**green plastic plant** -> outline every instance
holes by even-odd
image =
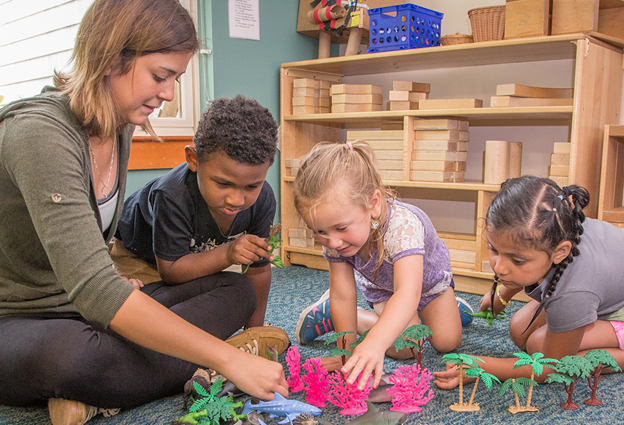
[[[472,368],[479,368],[478,362],[486,363],[483,359],[471,355],[459,353],[450,353],[442,356],[442,362],[447,362],[447,363],[459,366],[459,403],[450,406],[451,410],[460,409],[465,405],[463,401],[463,384],[464,370]]]
[[[525,392],[524,389],[525,385],[530,387],[538,385],[536,381],[528,378],[522,377],[517,378],[511,378],[507,380],[502,384],[498,394],[499,398],[511,387],[514,393],[515,401],[516,405],[509,408],[508,410],[512,413],[517,413],[523,411],[537,411],[537,409],[533,408],[526,409],[526,407],[520,405],[519,397],[524,397]]]
[[[592,391],[591,397],[583,402],[586,403],[584,404],[597,406],[598,405],[603,405],[601,401],[597,399],[596,395],[598,384],[602,379],[602,371],[606,368],[611,368],[611,371],[618,372],[622,369],[618,366],[617,362],[613,356],[605,350],[601,349],[595,349],[587,352],[584,357],[589,361],[594,369],[590,376],[587,379],[588,384]]]
[[[469,398],[468,406],[473,406],[473,402],[477,387],[480,381],[482,381],[489,391],[492,389],[494,380],[500,384],[500,380],[495,376],[491,374],[484,371],[484,369],[477,367],[466,369],[465,374],[466,377],[476,378],[475,384],[474,384],[470,399]]]
[[[271,248],[267,252],[272,253],[277,249],[281,248],[280,244],[284,241],[278,237],[281,229],[281,225],[279,223],[271,227],[269,237],[265,240]],[[285,265],[279,255],[274,255],[274,260],[270,262],[277,267],[281,268]],[[247,272],[251,264],[247,264],[242,272],[243,274]]]
[[[208,391],[198,383],[193,381],[193,385],[200,398],[196,399],[190,409],[190,413],[173,422],[174,425],[192,424],[190,425],[201,424],[219,425],[219,424],[230,420],[234,422],[240,419],[245,419],[246,415],[238,415],[234,409],[243,407],[242,402],[234,403],[232,397],[223,396],[218,398],[217,394],[221,391],[223,384],[220,378],[211,385]]]
[[[345,332],[341,332],[332,334],[327,337],[324,343],[326,345],[330,344],[335,343],[340,339],[342,339],[342,347],[346,346],[346,342],[345,335],[354,333],[351,331],[347,331]],[[341,360],[343,367],[346,362],[346,358],[350,356],[352,352],[346,349],[343,349],[336,347],[330,350],[330,356],[332,357],[337,356],[341,356]]]
[[[427,348],[423,349],[425,342],[431,339],[432,331],[426,325],[421,324],[417,325],[413,325],[404,330],[394,342],[393,345],[396,351],[399,351],[405,349],[410,349],[413,357],[417,359],[417,364],[421,366],[422,352]]]
[[[563,383],[565,390],[568,395],[567,401],[561,404],[561,407],[567,410],[573,410],[578,409],[579,406],[573,402],[573,394],[575,386],[578,380],[582,378],[588,378],[594,370],[594,368],[589,360],[581,356],[574,356],[566,356],[561,359],[554,368],[555,372],[548,375],[546,382],[554,382]]]

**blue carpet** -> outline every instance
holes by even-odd
[[[585,382],[579,382],[574,393],[574,401],[581,407],[576,411],[566,411],[559,406],[567,397],[561,384],[540,385],[534,389],[531,405],[539,409],[539,413],[523,413],[512,415],[506,408],[515,404],[511,389],[501,397],[496,397],[497,386],[490,393],[481,383],[474,400],[482,407],[480,411],[468,413],[456,413],[447,408],[458,401],[459,390],[443,391],[432,385],[435,394],[433,399],[418,413],[411,414],[405,424],[447,424],[460,423],[465,425],[478,424],[536,424],[547,423],[551,425],[566,424],[610,424],[623,422],[620,408],[624,391],[623,374],[612,374],[604,377],[598,388],[598,398],[603,402],[602,406],[587,406],[582,401],[590,397],[590,391]],[[274,269],[267,321],[286,330],[291,338],[295,343],[295,327],[300,311],[319,298],[328,287],[328,273],[301,267],[288,267],[283,269]],[[464,328],[462,344],[457,352],[479,355],[510,356],[518,350],[507,336],[507,321],[497,321],[492,328],[482,320],[475,320],[472,324]],[[133,409],[124,410],[116,416],[110,418],[96,417],[87,423],[95,425],[102,424],[109,425],[168,424],[186,413],[181,395],[162,399]],[[0,406],[0,425],[36,424],[41,425],[50,424],[46,407],[17,408]],[[328,356],[329,348],[320,340],[299,348],[303,359],[316,356]],[[441,355],[429,347],[423,354],[423,366],[432,371],[442,370]],[[330,404],[323,411],[322,417],[335,425],[339,425],[352,418],[338,414],[339,408]],[[412,364],[412,361],[398,361],[387,358],[384,369],[387,373],[404,364]],[[476,311],[480,296],[468,294],[458,294],[468,301]],[[510,316],[523,304],[513,301],[508,310]],[[472,384],[463,390],[465,399],[469,398],[472,388]],[[381,409],[389,409],[389,402],[376,405]],[[302,392],[291,396],[301,401]],[[367,307],[365,302],[361,297],[359,302],[362,307]],[[279,358],[284,365],[284,354]]]

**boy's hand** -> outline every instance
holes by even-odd
[[[254,397],[264,400],[272,400],[276,392],[288,399],[288,384],[285,377],[282,365],[277,362],[269,360],[237,350],[241,354],[227,364],[231,366],[231,370],[227,370],[219,371],[237,386],[242,391]]]
[[[227,257],[229,262],[238,265],[247,265],[265,258],[271,262],[274,258],[273,254],[268,251],[272,248],[264,239],[254,235],[242,235],[234,241],[227,245]]]

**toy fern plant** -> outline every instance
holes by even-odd
[[[194,389],[200,397],[195,400],[188,414],[172,422],[172,425],[218,425],[227,421],[237,422],[240,419],[245,419],[246,415],[238,415],[235,410],[237,408],[243,408],[242,402],[234,403],[232,397],[216,397],[223,387],[222,380],[218,379],[211,385],[209,390],[204,389],[198,382],[193,382]]]
[[[284,241],[278,236],[281,230],[281,224],[277,224],[272,226],[270,230],[269,236],[266,241],[270,247],[269,252],[272,253],[276,250],[282,249],[280,244]],[[274,259],[271,263],[277,267],[282,268],[284,264],[280,256],[275,254]],[[250,264],[247,264],[243,270],[243,274],[247,272],[249,268]]]

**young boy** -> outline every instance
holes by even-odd
[[[257,308],[247,323],[247,328],[263,326],[271,280],[270,247],[266,241],[275,215],[276,201],[272,188],[265,180],[269,166],[273,163],[277,145],[277,126],[269,111],[255,101],[239,95],[232,99],[216,99],[201,118],[192,146],[185,146],[186,161],[163,176],[152,181],[127,199],[118,225],[117,242],[111,253],[114,257],[127,248],[126,256],[135,257],[130,262],[147,264],[153,271],[156,267],[161,279],[167,284],[174,285],[217,273],[233,265],[250,266],[245,275],[252,281],[256,292]],[[280,328],[254,328],[264,334],[274,331],[280,353],[288,344],[287,335]],[[140,279],[146,275],[129,275],[118,268],[119,275]]]

